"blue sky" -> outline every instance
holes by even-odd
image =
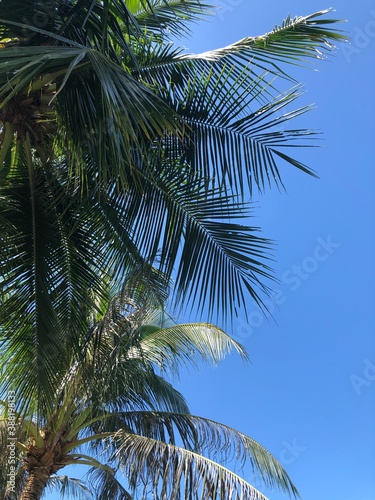
[[[316,104],[316,108],[302,118],[302,125],[322,130],[324,134],[320,143],[324,147],[301,151],[299,158],[316,170],[321,179],[317,180],[286,167],[284,173],[287,194],[269,190],[259,201],[257,220],[265,235],[277,241],[275,268],[281,284],[276,285],[278,307],[274,307],[273,318],[262,318],[255,307],[250,304],[250,322],[246,324],[245,318],[239,318],[231,332],[249,351],[253,364],[244,367],[234,356],[215,369],[205,369],[182,376],[179,387],[187,398],[192,412],[223,422],[248,434],[265,446],[283,463],[305,500],[373,500],[375,496],[375,348],[374,289],[375,267],[373,253],[375,238],[374,212],[375,162],[374,120],[375,100],[373,77],[375,58],[375,5],[373,1],[341,1],[334,5],[334,17],[349,20],[342,27],[352,38],[351,44],[342,46],[326,61],[313,63],[319,71],[298,70],[298,76],[305,85],[306,93],[301,102]],[[309,2],[264,0],[260,3],[241,0],[223,0],[221,12],[194,30],[194,37],[186,43],[192,51],[202,51],[226,45],[245,36],[263,34],[271,29],[288,15],[305,15],[332,6],[314,0]],[[256,485],[273,500],[286,499],[283,495]]]
[[[306,86],[306,94],[300,103],[316,103],[316,109],[302,117],[301,125],[324,131],[320,149],[300,150],[299,158],[317,171],[320,179],[316,180],[286,166],[283,172],[287,193],[268,190],[258,203],[257,221],[266,236],[277,241],[275,269],[281,284],[276,285],[278,307],[273,307],[273,319],[262,317],[254,306],[249,304],[250,322],[240,317],[229,332],[248,349],[253,364],[243,365],[239,358],[230,357],[215,369],[202,367],[199,373],[184,373],[177,385],[189,402],[192,413],[224,423],[244,432],[260,442],[282,462],[305,500],[373,500],[375,496],[375,375],[374,262],[375,228],[374,224],[375,150],[374,122],[375,100],[373,77],[375,57],[375,2],[367,0],[356,2],[343,0],[332,5],[336,10],[334,17],[349,20],[342,28],[352,37],[351,45],[342,46],[326,61],[313,63],[319,71],[297,69],[296,73]],[[207,21],[194,27],[192,38],[183,42],[191,51],[198,52],[224,46],[246,36],[264,34],[289,15],[305,15],[332,6],[315,0],[304,3],[295,0],[251,2],[247,0],[222,0],[220,12]],[[272,500],[286,500],[286,496],[266,489],[248,478]]]

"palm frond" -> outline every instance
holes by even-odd
[[[116,477],[115,474],[112,474],[109,472],[101,469],[91,468],[88,474],[88,480],[95,494],[94,498],[98,500],[104,499],[123,500],[133,500],[133,496],[130,494]]]
[[[191,299],[201,310],[207,305],[209,316],[218,305],[224,319],[228,313],[228,305],[234,311],[244,304],[244,291],[248,292],[255,301],[262,305],[261,293],[267,293],[267,288],[260,279],[272,279],[272,271],[266,263],[269,258],[270,241],[256,235],[258,228],[246,226],[238,223],[249,214],[247,207],[235,198],[225,194],[219,189],[207,189],[206,180],[195,177],[190,173],[185,173],[189,168],[183,165],[179,166],[180,173],[168,165],[157,177],[151,172],[145,172],[141,167],[138,171],[143,180],[143,188],[141,193],[133,189],[126,216],[130,218],[133,227],[134,243],[146,255],[159,259],[158,268],[169,277],[178,258],[180,263],[175,281],[176,301]],[[143,196],[142,192],[147,192],[147,196]]]
[[[196,416],[156,412],[127,412],[121,414],[126,432],[119,431],[116,439],[121,439],[115,443],[117,447],[124,436],[125,441],[132,439],[128,435],[129,429],[137,435],[146,437],[159,442],[175,444],[182,440],[183,448],[200,454],[217,463],[234,463],[242,469],[248,460],[251,467],[252,474],[259,477],[265,485],[271,488],[278,488],[291,495],[298,496],[297,491],[281,464],[263,447],[253,439],[236,430],[208,419]],[[122,457],[123,449],[120,443],[119,453]],[[161,459],[159,463],[165,463]]]
[[[284,47],[284,58],[280,63],[293,62],[297,59],[320,58],[323,52],[333,49],[332,41],[343,40],[344,36],[325,27],[331,20],[314,20],[328,12],[323,11],[314,15],[285,21],[282,28],[278,28],[263,37],[247,38],[223,49],[196,55],[189,55],[169,44],[144,43],[134,50],[140,53],[140,67],[133,70],[150,84],[159,86],[164,97],[188,125],[184,144],[174,142],[172,151],[185,158],[192,168],[209,178],[217,180],[218,185],[228,185],[233,191],[242,193],[246,190],[245,179],[251,192],[254,184],[262,191],[267,183],[283,187],[278,163],[280,158],[307,173],[314,175],[313,171],[293,157],[283,152],[279,148],[308,146],[306,139],[313,137],[315,133],[308,129],[288,128],[289,122],[308,110],[308,106],[285,112],[285,107],[290,105],[302,94],[299,86],[283,91],[277,90],[277,79],[291,79],[281,66],[276,66],[274,62],[275,45]],[[320,28],[318,37],[315,21]]]
[[[145,358],[138,356],[134,357],[132,353],[132,341],[129,345],[125,342],[117,344],[107,343],[105,347],[106,340],[102,338],[101,345],[95,350],[91,364],[86,358],[85,365],[80,371],[77,385],[79,386],[82,379],[87,380],[87,384],[83,393],[90,399],[93,411],[100,412],[105,412],[109,409],[113,411],[120,411],[126,408],[143,408],[182,412],[189,412],[185,397],[162,377],[157,375]],[[100,378],[96,373],[100,369]],[[67,379],[68,384],[75,383]]]
[[[130,484],[138,490],[143,483],[145,490],[150,487],[155,495],[161,494],[163,498],[180,499],[187,492],[195,498],[199,491],[207,498],[219,499],[240,497],[260,499],[265,498],[247,482],[219,464],[228,463],[245,471],[246,462],[250,465],[252,475],[259,478],[267,487],[280,489],[291,496],[298,497],[298,492],[283,468],[275,458],[257,442],[240,432],[211,420],[186,414],[158,412],[131,411],[114,414],[104,421],[108,436],[104,442],[97,443],[92,437],[86,440],[90,447],[107,459],[108,463],[117,464],[125,473]],[[103,472],[98,473],[103,481],[107,473]]]
[[[279,188],[284,188],[279,164],[280,156],[288,163],[311,175],[315,175],[311,169],[286,153],[282,153],[281,149],[312,146],[306,141],[316,136],[316,132],[306,129],[289,128],[289,123],[310,109],[309,106],[285,111],[302,93],[299,87],[290,89],[281,94],[266,97],[268,84],[263,77],[254,78],[248,83],[251,76],[251,68],[240,72],[234,81],[229,78],[233,77],[231,68],[224,67],[220,75],[216,75],[211,71],[194,75],[194,79],[187,86],[181,100],[175,102],[176,109],[189,126],[185,148],[176,144],[172,145],[195,170],[219,186],[225,186],[243,197],[248,191],[252,197],[255,188],[261,192],[268,186],[275,185]],[[268,102],[257,103],[258,98]]]
[[[92,498],[91,492],[82,480],[65,476],[55,476],[50,477],[47,483],[47,487],[45,491],[45,495],[49,490],[52,494],[58,488],[62,499],[67,498],[71,498],[73,497],[79,500],[87,500]]]
[[[75,422],[69,424],[72,429],[73,434],[77,434],[93,418],[93,427],[97,433],[99,428],[96,423],[99,415],[104,419],[108,411],[115,412],[133,408],[189,413],[188,405],[181,393],[162,377],[155,373],[151,362],[138,350],[133,347],[139,344],[139,336],[135,327],[135,334],[128,329],[124,332],[124,324],[121,319],[121,328],[119,334],[113,324],[103,330],[99,340],[95,335],[91,335],[83,350],[83,355],[72,355],[72,363],[71,367],[62,378],[59,389],[56,395],[61,404],[58,411],[59,418],[55,419],[55,425],[59,426],[62,421],[73,418]],[[109,430],[107,425],[102,429]],[[78,392],[81,399],[77,399]],[[89,400],[91,405],[86,406]]]
[[[338,30],[333,30],[332,25],[343,22],[342,20],[321,17],[329,13],[332,9],[326,9],[304,17],[300,16],[293,18],[287,17],[280,26],[276,26],[272,31],[264,35],[253,37],[247,37],[226,47],[199,54],[193,57],[205,59],[213,62],[225,58],[227,62],[238,65],[237,67],[246,66],[250,63],[262,71],[271,64],[275,73],[288,79],[294,80],[279,67],[277,63],[290,63],[295,64],[307,59],[323,59],[325,54],[335,48],[333,43],[347,41],[347,36]]]
[[[88,310],[95,311],[95,295],[102,295],[105,284],[95,270],[100,265],[93,250],[99,242],[93,234],[89,234],[86,222],[80,219],[76,204],[60,184],[42,172],[29,174],[20,167],[18,172],[2,183],[1,191],[12,202],[5,216],[12,230],[5,240],[12,254],[11,259],[1,260],[0,265],[3,296],[0,314],[2,348],[7,350],[7,359],[3,358],[0,365],[5,377],[1,390],[17,387],[20,405],[23,399],[31,401],[30,395],[39,387],[51,404],[55,389],[59,382],[59,373],[65,371],[64,363],[69,362],[64,352],[68,349],[78,349],[78,339],[71,333],[87,330]],[[28,377],[23,377],[26,370]]]
[[[139,348],[142,357],[149,362],[159,367],[162,371],[176,375],[178,372],[180,364],[184,366],[192,365],[196,366],[198,356],[200,360],[210,363],[217,364],[229,353],[236,350],[244,360],[249,359],[245,349],[222,330],[214,325],[205,323],[193,323],[191,324],[177,324],[168,328],[159,329],[153,326],[148,331],[147,326],[140,328],[142,337]]]
[[[120,444],[116,458],[120,463],[122,468],[130,483],[136,491],[151,492],[158,499],[167,498],[173,500],[179,500],[183,498],[215,500],[230,500],[238,498],[245,498],[253,500],[267,500],[265,496],[240,477],[222,466],[217,464],[197,453],[169,444],[146,437],[132,434],[118,433],[117,438]]]
[[[173,37],[185,35],[190,33],[189,24],[200,20],[212,12],[212,6],[197,0],[131,0],[128,5],[141,27],[156,34],[166,35],[168,37]]]

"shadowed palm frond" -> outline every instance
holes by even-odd
[[[116,477],[115,474],[112,474],[105,470],[92,468],[88,473],[88,481],[92,488],[96,492],[94,498],[98,500],[106,499],[121,500],[133,500],[134,497],[130,494]]]
[[[20,169],[16,174],[10,176],[2,183],[0,191],[12,201],[5,216],[10,230],[6,239],[11,257],[0,261],[1,285],[4,292],[0,316],[2,349],[6,349],[7,357],[1,359],[0,368],[4,376],[1,391],[17,388],[30,403],[30,395],[39,388],[44,396],[39,399],[39,405],[53,399],[54,388],[59,382],[59,374],[67,368],[67,351],[79,349],[79,338],[72,333],[88,331],[88,313],[96,310],[96,299],[105,293],[105,282],[97,271],[102,269],[101,257],[95,252],[100,240],[100,233],[94,231],[94,226],[80,216],[79,197],[69,196],[64,188],[48,172],[29,173]],[[28,377],[23,377],[26,370]]]
[[[159,460],[151,454],[155,451],[162,453],[163,444],[169,443],[174,446],[181,440],[183,448],[203,456],[218,463],[232,463],[239,465],[241,469],[248,463],[253,475],[259,476],[264,484],[271,488],[278,488],[289,494],[298,495],[297,491],[282,466],[267,450],[254,440],[240,432],[211,420],[195,416],[157,412],[127,412],[119,415],[119,422],[126,431],[119,430],[113,445],[116,450],[116,460],[130,464],[130,459],[127,455],[132,442],[132,436],[128,431],[134,432],[134,443],[136,443],[139,436],[150,438],[149,446],[146,441],[140,440],[146,450],[150,446],[149,454],[141,452],[140,460],[142,464],[166,464],[161,455]],[[166,446],[164,451],[168,454],[170,450]],[[167,464],[173,469],[172,462]],[[175,459],[179,460],[176,454]]]
[[[202,19],[208,14],[213,12],[212,6],[199,0],[131,0],[128,4],[130,9],[136,18],[140,26],[144,28],[147,32],[151,31],[153,33],[163,35],[168,38],[172,37],[179,37],[190,33],[189,24]]]
[[[186,167],[180,166],[180,173],[166,164],[164,171],[159,173],[158,178],[151,173],[139,169],[139,175],[143,177],[144,196],[136,190],[132,191],[131,205],[126,214],[132,222],[134,232],[129,228],[128,232],[134,234],[134,242],[143,254],[158,259],[158,268],[169,277],[173,272],[174,266],[179,260],[179,266],[175,280],[175,295],[176,303],[182,303],[184,299],[190,300],[202,310],[206,306],[210,317],[214,311],[215,304],[220,306],[220,315],[225,319],[229,313],[229,304],[232,311],[244,305],[244,292],[247,291],[257,303],[262,304],[261,294],[268,293],[267,286],[263,284],[262,280],[272,279],[272,270],[266,263],[269,258],[270,241],[257,235],[258,228],[243,225],[239,223],[249,214],[247,206],[231,195],[226,195],[218,188],[206,188],[206,181],[185,173]],[[190,180],[186,183],[186,175],[190,175]]]
[[[66,476],[56,476],[56,475],[49,478],[47,485],[47,491],[53,491],[60,490],[61,499],[68,498],[74,498],[78,500],[88,500],[92,498],[91,492],[86,485],[84,481]]]
[[[131,484],[140,488],[144,487],[144,491],[151,491],[158,498],[169,498],[173,500],[182,499],[189,495],[194,499],[203,498],[219,500],[241,498],[257,500],[267,500],[266,497],[239,476],[222,466],[217,466],[214,462],[198,453],[167,443],[138,435],[123,433],[119,431],[116,438],[120,445],[116,458],[120,463]]]

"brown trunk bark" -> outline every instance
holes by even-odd
[[[47,468],[37,468],[39,469],[34,469],[32,473],[29,473],[29,475],[19,500],[39,500],[42,495],[48,479],[49,477],[49,473]]]

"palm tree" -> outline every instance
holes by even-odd
[[[167,375],[177,374],[181,366],[194,364],[200,360],[217,363],[229,352],[236,350],[245,361],[248,355],[241,346],[213,324],[175,324],[159,305],[162,294],[155,294],[127,279],[125,288],[101,304],[101,314],[91,320],[91,325],[82,343],[79,357],[72,351],[66,363],[67,371],[58,374],[60,382],[55,388],[53,407],[36,410],[41,393],[34,393],[27,399],[27,411],[17,415],[15,437],[19,453],[14,453],[14,497],[9,490],[7,448],[10,442],[7,423],[10,413],[9,401],[2,401],[3,417],[0,421],[0,456],[4,466],[0,481],[0,498],[39,499],[48,488],[60,487],[62,492],[70,492],[76,497],[106,499],[132,499],[138,492],[144,499],[148,493],[154,498],[169,499],[221,499],[243,498],[265,500],[263,495],[238,475],[218,464],[235,459],[244,466],[246,461],[267,485],[277,487],[295,497],[298,493],[281,465],[261,445],[242,433],[211,420],[191,415],[183,397],[166,379]],[[56,474],[65,467],[72,464],[90,466],[89,483]],[[125,476],[125,481],[120,481],[121,471]],[[14,384],[17,397],[22,397]],[[22,407],[22,400],[17,400],[18,407]]]
[[[2,0],[0,22],[0,274],[1,294],[0,320],[1,350],[21,362],[26,351],[33,352],[23,369],[33,373],[33,386],[42,388],[45,399],[53,400],[53,382],[67,357],[58,355],[77,348],[88,310],[96,310],[98,297],[105,295],[106,281],[116,279],[133,267],[153,265],[169,277],[174,276],[174,304],[190,303],[217,320],[237,313],[250,295],[260,305],[272,274],[268,262],[270,242],[257,234],[258,228],[242,224],[252,208],[245,200],[249,191],[265,189],[267,185],[282,186],[279,159],[313,175],[313,171],[288,154],[285,147],[298,145],[313,132],[288,127],[289,121],[309,108],[283,112],[300,94],[300,88],[285,71],[285,63],[297,64],[300,60],[322,57],[342,35],[329,28],[335,21],[325,17],[327,10],[302,18],[288,19],[265,36],[247,38],[221,49],[199,54],[186,54],[170,41],[209,11],[209,7],[198,0],[57,0],[51,3],[34,0]],[[293,82],[291,90],[276,90],[278,82]]]
[[[123,419],[121,428],[151,439],[181,429],[182,444],[192,453],[203,444],[203,436],[217,438],[221,450],[219,434],[210,434],[213,424],[206,425],[181,411],[182,417],[160,416],[163,409],[179,414],[180,406],[164,402],[165,386],[153,386],[158,379],[146,373],[135,390],[143,410],[154,410],[154,416],[125,417],[102,401],[91,386],[76,401],[69,390],[70,381],[82,387],[82,370],[98,367],[91,351],[109,350],[110,344],[99,336],[93,346],[89,335],[105,315],[103,311],[121,288],[124,274],[141,268],[145,281],[174,278],[173,304],[195,303],[198,310],[226,317],[236,313],[250,295],[260,305],[272,272],[268,264],[270,242],[258,235],[258,228],[243,224],[251,209],[245,199],[256,190],[262,191],[269,185],[282,186],[280,160],[313,175],[312,171],[289,154],[284,147],[303,145],[314,132],[288,127],[289,121],[308,110],[284,111],[300,94],[300,88],[286,72],[285,64],[320,57],[344,37],[330,27],[335,21],[326,17],[327,11],[288,20],[265,36],[248,38],[221,49],[199,54],[186,54],[170,41],[210,9],[198,0],[57,0],[49,3],[36,0],[1,0],[0,19],[0,353],[1,395],[16,389],[19,417],[24,422],[19,440],[27,454],[43,448],[58,420],[67,424],[69,431],[57,440],[70,457],[72,452],[60,439],[99,436],[95,428],[105,422],[108,460],[122,457],[131,444],[125,433],[114,434],[109,427],[114,418]],[[123,458],[116,463],[125,467],[132,487],[151,470],[161,488],[169,488],[172,471],[168,466],[178,456],[171,433],[170,462],[161,462],[160,469],[149,463],[141,439],[132,442],[140,460],[137,474]],[[187,484],[194,492],[195,474],[204,460],[189,454]],[[151,364],[137,358],[133,348],[135,371]],[[264,467],[279,477],[271,459]],[[243,440],[235,438],[244,454],[249,454]],[[232,478],[222,470],[217,477]],[[183,403],[171,388],[168,393]],[[99,382],[92,372],[88,380]],[[163,444],[153,451],[162,454]],[[221,436],[233,436],[228,429]],[[69,418],[64,410],[73,409]]]
[[[168,38],[208,9],[198,1],[141,0],[128,2],[83,0],[54,2],[49,10],[35,2],[18,2],[19,8],[14,8],[14,2],[5,0],[2,4],[1,95],[2,146],[0,158],[8,175],[17,167],[35,190],[39,186],[37,173],[50,180],[59,175],[61,183],[70,181],[76,189],[95,195],[107,211],[106,201],[116,188],[121,188],[122,215],[127,215],[120,234],[130,258],[154,259],[159,253],[161,270],[170,272],[178,256],[178,243],[185,238],[176,286],[179,294],[196,293],[202,273],[213,280],[208,260],[218,264],[222,275],[229,280],[231,297],[240,303],[242,298],[235,285],[243,282],[258,301],[254,288],[259,276],[268,274],[267,268],[258,260],[267,241],[254,237],[250,228],[214,222],[228,218],[239,219],[244,208],[235,196],[255,187],[263,190],[267,182],[281,184],[280,172],[274,161],[279,157],[311,174],[309,169],[282,151],[286,143],[305,137],[310,131],[294,130],[275,133],[272,128],[304,112],[306,108],[280,116],[280,110],[295,100],[299,93],[296,88],[279,95],[273,80],[290,78],[274,62],[295,62],[303,57],[318,56],[330,46],[328,42],[342,37],[324,26],[334,21],[319,19],[325,12],[284,22],[283,26],[262,37],[244,39],[226,48],[197,55],[187,55],[172,45]],[[195,263],[185,256],[207,249]],[[211,285],[213,298],[220,297],[215,280]],[[246,252],[241,244],[251,249]]]

